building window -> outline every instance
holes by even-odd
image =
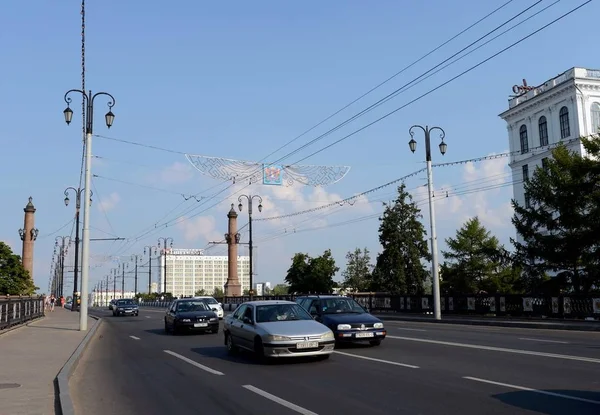
[[[547,146],[548,144],[548,137],[547,120],[545,116],[543,116],[539,118],[538,126],[539,128],[539,134],[540,146]]]
[[[561,140],[570,136],[570,135],[569,112],[566,106],[562,107],[559,113],[559,117],[561,136]]]
[[[523,124],[520,128],[519,132],[520,138],[520,142],[521,154],[527,153],[529,151],[528,144],[527,127]]]
[[[547,171],[548,169],[548,158],[546,157],[547,158],[542,158],[541,163],[542,161],[542,168]]]
[[[600,104],[596,103],[593,103],[591,107],[592,128],[593,132],[591,133],[596,134],[600,133]]]

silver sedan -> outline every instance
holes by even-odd
[[[260,358],[269,357],[286,357],[319,356],[326,359],[334,352],[335,341],[333,332],[326,326],[314,320],[308,312],[294,302],[286,301],[250,301],[240,305],[235,312],[224,319],[224,339],[229,353],[233,354],[240,349],[245,349],[256,353]]]

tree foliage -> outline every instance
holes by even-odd
[[[19,295],[33,295],[38,288],[35,285],[28,271],[23,267],[20,256],[13,253],[11,248],[5,243],[0,241],[0,294]]]
[[[346,269],[342,273],[344,280],[341,286],[346,289],[358,292],[364,292],[369,290],[371,285],[371,276],[373,268],[371,261],[369,250],[365,247],[364,249],[357,248],[353,251],[349,251],[346,255],[347,263]]]
[[[289,293],[318,293],[323,294],[328,293],[332,293],[337,284],[334,282],[333,277],[339,269],[336,265],[330,250],[326,250],[321,256],[311,257],[305,253],[296,253],[292,259],[292,264],[288,270],[284,281],[289,285]]]
[[[530,179],[524,182],[526,199],[528,203],[522,204],[515,200],[511,201],[515,212],[512,220],[517,232],[523,239],[523,243],[513,240],[519,258],[531,271],[532,277],[539,277],[548,271],[557,272],[558,281],[563,289],[570,289],[577,293],[587,293],[600,284],[600,164],[600,141],[598,136],[590,139],[582,138],[582,144],[589,156],[582,156],[571,151],[562,143],[553,150],[545,168],[537,168]]]
[[[215,287],[212,294],[212,297],[217,298],[223,298],[224,296],[224,290],[218,287]]]
[[[423,294],[425,281],[429,273],[421,261],[430,261],[430,255],[426,239],[426,232],[421,222],[418,220],[422,218],[421,212],[406,189],[404,182],[398,189],[398,194],[396,200],[390,204],[384,203],[385,209],[383,215],[380,219],[379,234],[379,240],[383,250],[378,256],[373,274],[371,288],[372,290],[415,295]]]
[[[455,238],[449,238],[445,240],[448,247],[448,251],[442,251],[445,261],[441,268],[441,288],[443,292],[451,294],[468,294],[482,292],[493,294],[498,293],[514,293],[519,290],[519,284],[520,278],[519,271],[504,263],[501,259],[504,247],[500,245],[499,240],[484,227],[477,216],[468,220],[457,232]]]

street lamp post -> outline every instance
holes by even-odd
[[[109,275],[106,275],[105,292],[105,306],[109,307],[108,306],[109,302],[108,297],[109,279]]]
[[[68,245],[70,244],[71,240],[69,236],[57,236],[55,239],[55,249],[58,248],[59,250],[59,254],[58,256],[60,272],[59,276],[58,293],[58,297],[63,296],[64,294],[64,279],[65,257],[67,255]]]
[[[133,262],[135,266],[134,273],[134,299],[137,295],[138,289],[138,264],[141,263],[141,259],[142,260],[141,255],[134,254],[130,257]]]
[[[79,258],[79,248],[80,242],[79,235],[80,217],[81,197],[82,193],[85,189],[80,188],[76,189],[73,187],[68,187],[64,192],[65,198],[64,200],[65,206],[68,206],[70,200],[68,196],[69,190],[71,190],[75,193],[76,197],[76,213],[75,220],[76,224],[75,235],[75,248],[74,271],[73,299],[72,304],[71,311],[75,311],[78,309],[77,302],[78,282]],[[90,190],[90,199],[93,194]],[[90,201],[91,204],[91,198]]]
[[[148,265],[149,269],[148,274],[148,294],[151,295],[152,293],[151,289],[152,275],[152,266],[151,264],[153,252],[155,256],[156,254],[157,248],[154,246],[145,246],[144,249],[144,254],[148,253],[149,261]]]
[[[444,142],[445,134],[444,130],[440,127],[435,126],[430,128],[427,126],[423,127],[419,125],[414,125],[408,130],[411,137],[409,144],[410,149],[413,153],[416,151],[417,143],[414,139],[414,134],[413,129],[418,128],[422,129],[425,134],[426,160],[427,168],[428,194],[430,217],[431,239],[432,263],[432,280],[434,304],[434,318],[441,321],[441,310],[440,291],[438,267],[437,236],[436,232],[434,202],[433,204],[433,185],[432,168],[431,145],[430,134],[432,130],[440,130],[440,137],[441,141],[438,148],[443,156],[447,150],[447,144]]]
[[[241,195],[238,199],[239,203],[238,208],[241,212],[243,207],[242,201],[244,198],[247,199],[248,204],[249,224],[249,281],[250,287],[249,292],[251,300],[254,294],[253,285],[253,234],[252,221],[253,205],[253,201],[255,198],[259,201],[258,208],[259,212],[262,212],[262,200],[261,196],[257,195]]]
[[[116,299],[116,283],[118,271],[118,268],[114,268],[112,269],[113,289],[113,295],[112,300]]]
[[[105,115],[105,121],[108,128],[112,126],[115,117],[111,110],[115,104],[115,100],[113,96],[106,92],[99,92],[93,95],[91,89],[87,94],[85,90],[71,89],[65,93],[64,97],[67,107],[63,112],[67,124],[71,123],[73,112],[70,108],[71,99],[68,95],[73,92],[81,94],[86,102],[85,121],[86,128],[85,143],[85,171],[83,229],[82,235],[83,239],[82,250],[82,272],[80,318],[79,331],[87,331],[88,307],[89,256],[89,245],[90,241],[89,228],[90,217],[91,181],[92,174],[91,169],[93,122],[93,106],[95,98],[103,95],[110,98],[108,105],[109,110]]]
[[[164,273],[163,290],[163,294],[166,294],[167,290],[167,251],[168,247],[172,248],[173,246],[173,238],[169,237],[162,237],[158,238],[158,248],[161,248],[161,241],[163,242],[164,264]]]
[[[128,264],[126,263],[122,263],[122,279],[121,283],[122,287],[122,292],[121,299],[124,299],[125,297],[125,269],[128,268]]]

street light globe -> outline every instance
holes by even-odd
[[[262,204],[259,204],[258,207],[259,212],[262,212],[262,208],[263,208]]]
[[[69,204],[69,200],[70,201],[68,197],[65,197],[64,201],[65,205],[66,206],[70,205]]]
[[[105,119],[107,127],[110,129],[114,121],[115,115],[111,112],[113,111],[109,111],[105,116]]]
[[[68,125],[71,123],[73,112],[70,108],[71,107],[68,107],[63,111],[65,120]]]
[[[445,154],[447,150],[447,144],[443,141],[439,144],[439,148],[442,155],[446,155]]]
[[[238,206],[239,211],[242,211],[243,206],[241,202],[240,202]]]
[[[409,147],[411,151],[412,152],[414,153],[416,151],[417,143],[414,139],[411,139],[409,143]]]

